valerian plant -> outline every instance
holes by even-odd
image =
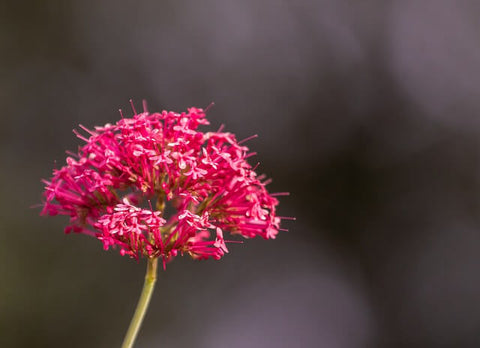
[[[44,180],[45,188],[42,215],[66,215],[71,218],[65,231],[89,235],[101,241],[105,250],[115,248],[123,255],[136,259],[147,258],[147,271],[145,284],[134,316],[122,347],[132,347],[150,300],[156,278],[158,259],[164,266],[176,256],[187,254],[196,259],[220,259],[228,250],[224,232],[249,238],[258,236],[268,239],[274,239],[280,230],[281,217],[276,215],[276,208],[279,202],[276,197],[287,193],[270,194],[266,188],[267,181],[264,175],[258,175],[246,160],[254,154],[244,144],[247,139],[239,142],[233,134],[223,131],[223,127],[213,132],[201,132],[198,128],[209,124],[203,109],[193,107],[182,113],[167,111],[159,113],[149,113],[144,102],[144,112],[136,113],[132,103],[133,117],[120,119],[117,123],[91,129],[80,126],[84,134],[74,131],[85,143],[76,153],[68,152],[65,166],[54,170],[50,180]]]

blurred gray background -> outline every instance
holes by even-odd
[[[205,107],[214,101],[209,117],[214,128],[223,123],[240,138],[260,134],[248,144],[258,154],[259,170],[274,178],[271,191],[290,191],[292,196],[281,198],[280,215],[297,216],[297,221],[283,224],[291,232],[279,234],[277,241],[251,240],[230,246],[230,254],[220,261],[197,262],[179,257],[162,272],[136,347],[324,347],[328,348],[383,347],[480,347],[480,172],[480,3],[476,1],[348,1],[266,0],[150,1],[1,1],[0,8],[0,347],[119,347],[142,287],[145,264],[122,257],[116,252],[104,252],[99,241],[80,235],[63,235],[66,218],[42,218],[30,206],[40,202],[43,186],[39,179],[49,177],[55,164],[63,165],[66,149],[74,150],[80,144],[71,131],[81,123],[88,127],[118,120],[118,107],[130,115],[128,100],[132,98],[140,110],[142,98],[148,101],[151,110],[183,110],[190,106]]]

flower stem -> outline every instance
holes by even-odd
[[[157,266],[158,258],[148,258],[147,263],[147,269],[145,277],[145,280],[141,295],[139,300],[133,317],[131,321],[130,325],[123,342],[122,348],[132,348],[135,340],[138,333],[147,309],[153,292],[157,274]]]

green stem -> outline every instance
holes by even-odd
[[[123,342],[122,348],[132,348],[135,340],[138,333],[147,309],[153,292],[157,274],[157,266],[158,258],[149,258],[147,262],[147,269],[145,277],[145,280],[141,295],[139,300],[133,317],[131,321],[130,325]]]

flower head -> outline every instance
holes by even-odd
[[[187,253],[196,259],[220,258],[228,251],[223,234],[224,230],[248,238],[260,236],[266,239],[275,238],[278,232],[281,218],[276,215],[277,199],[266,191],[264,177],[257,175],[246,159],[252,154],[247,147],[238,142],[233,134],[224,132],[202,132],[197,130],[199,126],[209,124],[202,109],[192,107],[186,112],[137,113],[131,118],[123,118],[114,125],[109,124],[90,130],[81,126],[87,135],[75,134],[86,143],[66,159],[66,165],[53,171],[53,177],[46,184],[42,214],[54,215],[58,214],[69,215],[70,221],[64,232],[74,232],[93,235],[103,243],[105,249],[116,246],[122,255],[128,255],[134,258],[144,257],[162,257],[165,262],[179,254]]]

